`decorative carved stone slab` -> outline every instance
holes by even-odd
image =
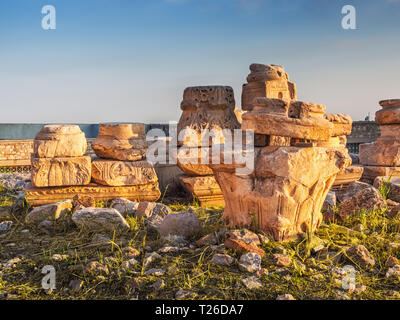
[[[124,198],[133,201],[154,201],[158,200],[161,194],[158,187],[158,183],[135,186],[111,187],[91,183],[91,184],[84,186],[50,187],[52,188],[36,188],[30,185],[25,189],[25,193],[28,203],[34,207],[46,204],[53,203],[60,201],[74,198],[74,196],[79,195],[82,197],[92,197],[96,202],[105,201],[117,198]]]
[[[34,186],[39,187],[64,186],[79,185],[85,185],[90,183],[91,177],[91,160],[90,156],[83,156],[81,157],[48,158],[36,158],[32,157],[31,162],[31,179]]]
[[[202,207],[213,206],[225,206],[224,196],[223,198],[222,192],[218,184],[213,176],[190,177],[183,175],[179,177],[179,178],[188,192],[194,195],[194,197],[198,199]]]
[[[80,129],[78,125],[45,125],[39,132],[34,139],[33,152],[36,158],[70,157],[79,157],[84,155],[87,149],[87,142],[84,134]]]
[[[96,159],[92,161],[92,179],[97,183],[110,186],[117,186],[140,185],[158,182],[157,176],[153,166],[146,161],[120,161],[104,159]]]
[[[213,143],[224,143],[224,129],[232,130],[241,128],[234,111],[235,103],[233,89],[227,86],[200,86],[198,87],[189,87],[185,89],[181,106],[183,112],[178,123],[178,138],[183,138],[178,141],[179,146],[184,144],[190,146],[210,145]],[[204,137],[203,129],[213,130],[216,137],[212,140],[208,137]],[[192,131],[193,135],[183,134],[185,129]]]
[[[147,148],[153,142],[145,141],[145,124],[139,123],[128,124],[122,123],[113,123],[109,124],[99,124],[99,135],[93,143],[92,147],[98,157],[110,159],[134,161],[145,158]]]

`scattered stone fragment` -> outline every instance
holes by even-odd
[[[218,239],[216,235],[213,233],[212,233],[204,236],[198,240],[196,241],[196,245],[200,247],[202,246],[215,245],[218,243]]]
[[[348,187],[340,190],[335,191],[338,203],[339,202],[340,203],[346,200],[347,199],[354,197],[357,193],[363,190],[371,187],[371,185],[370,184],[358,181],[348,183]]]
[[[65,260],[66,260],[70,257],[68,255],[64,254],[53,254],[51,257],[52,260],[55,261],[59,262]]]
[[[123,262],[122,265],[122,269],[126,270],[130,270],[132,268],[139,263],[138,262],[138,261],[133,258],[132,258],[128,260]]]
[[[352,247],[347,250],[347,254],[357,263],[363,265],[361,266],[368,267],[373,266],[375,265],[375,261],[373,257],[366,248],[365,246],[361,245],[357,245]]]
[[[110,207],[115,209],[119,212],[120,212],[122,216],[127,217],[125,216],[130,215],[134,216],[139,205],[139,202],[136,202],[132,201],[122,198],[116,198],[118,199],[113,199],[111,202]]]
[[[260,244],[260,240],[258,235],[246,229],[242,229],[238,230],[231,230],[227,232],[227,236],[230,238],[234,239],[239,240],[247,244],[254,245],[256,246]]]
[[[101,273],[108,274],[109,272],[108,267],[101,264],[100,262],[96,261],[91,261],[93,262],[89,262],[85,269],[86,272],[91,273]]]
[[[260,268],[260,269],[255,272],[257,273],[255,273],[258,278],[259,276],[259,278],[264,276],[268,276],[269,273],[267,269],[265,268]]]
[[[3,265],[4,268],[9,269],[14,268],[17,264],[22,262],[23,261],[19,258],[17,257],[9,260],[4,264]]]
[[[233,264],[234,262],[234,258],[226,254],[214,254],[214,255],[210,261],[212,263],[223,266],[229,266]]]
[[[247,287],[247,288],[252,290],[253,289],[257,289],[262,287],[262,283],[257,277],[253,276],[246,278],[241,280],[242,284]]]
[[[165,283],[164,280],[160,279],[156,280],[151,286],[153,288],[157,291],[161,290],[165,287]]]
[[[366,286],[361,284],[357,284],[355,287],[354,292],[358,294],[364,292],[367,288]]]
[[[246,272],[253,273],[257,271],[261,268],[261,256],[256,253],[250,252],[249,252],[242,255],[239,261],[239,269],[242,271]]]
[[[329,191],[324,201],[323,206],[323,210],[328,211],[335,207],[336,205],[336,193],[333,191]]]
[[[278,300],[297,300],[290,294],[282,294],[284,295],[280,295],[275,299]]]
[[[8,231],[11,230],[12,224],[13,226],[13,221],[2,221],[4,222],[0,222],[0,232],[4,231]]]
[[[122,249],[123,254],[127,257],[130,258],[138,257],[140,255],[140,251],[132,247],[127,247]]]
[[[399,264],[399,260],[395,257],[391,256],[386,260],[386,266],[391,267],[395,266],[395,265]]]
[[[180,247],[185,246],[188,244],[188,240],[186,240],[183,236],[179,235],[169,235],[162,238],[164,240],[169,244],[173,246],[178,246]]]
[[[346,199],[340,204],[338,214],[339,217],[344,220],[348,215],[354,214],[363,209],[366,210],[376,210],[383,207],[385,203],[378,189],[375,188],[371,186],[364,189],[354,194],[355,195]]]
[[[265,254],[264,250],[258,247],[253,245],[247,244],[242,241],[230,238],[228,238],[225,242],[224,244],[226,248],[235,250],[236,251],[240,253],[251,252],[255,253],[263,257]]]
[[[46,220],[54,221],[67,216],[71,211],[73,206],[71,200],[66,200],[52,204],[45,205],[35,208],[26,216],[25,221],[27,223],[38,224],[43,221]]]
[[[121,214],[115,209],[111,208],[85,208],[75,212],[72,216],[72,219],[75,224],[82,229],[93,231],[104,230],[113,232],[114,230],[121,231],[128,231],[130,228],[128,224]]]
[[[289,266],[291,262],[291,258],[289,256],[282,254],[274,254],[272,259],[274,264],[280,267],[285,267]]]
[[[170,235],[175,235],[182,236],[186,238],[190,238],[196,236],[201,230],[202,226],[199,219],[197,215],[193,213],[178,213],[176,214],[168,214],[164,219],[158,229],[158,231],[162,237]]]
[[[161,276],[164,275],[165,271],[166,270],[160,269],[152,268],[148,270],[144,273],[147,275],[157,276]]]
[[[84,283],[82,280],[76,279],[75,280],[71,280],[69,284],[70,289],[74,292],[79,292],[82,287]]]
[[[195,294],[194,292],[190,291],[183,290],[179,290],[175,295],[175,299],[179,300],[184,299],[188,299],[192,298]]]
[[[150,253],[146,253],[144,261],[144,267],[146,267],[152,263],[160,259],[161,259],[161,257],[158,253],[154,252]]]
[[[319,245],[318,245],[314,247],[311,249],[314,254],[315,254],[324,249],[326,247],[322,244],[321,244]]]
[[[165,246],[160,249],[159,248],[159,252],[164,253],[168,253],[179,252],[180,250],[180,248],[179,247],[169,246],[167,245]]]
[[[389,268],[387,272],[386,273],[385,277],[387,278],[396,277],[400,277],[400,265],[398,264],[394,265],[393,267]]]
[[[136,215],[139,217],[149,218],[155,215],[158,215],[163,217],[171,213],[171,209],[167,206],[163,204],[154,202],[143,201],[145,202],[140,202],[136,210]]]

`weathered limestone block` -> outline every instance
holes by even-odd
[[[42,205],[49,204],[69,199],[73,199],[76,195],[87,198],[92,198],[96,202],[103,202],[118,198],[124,198],[133,201],[157,201],[161,194],[157,183],[153,183],[145,185],[112,187],[90,183],[89,185],[83,186],[50,187],[46,188],[36,188],[30,184],[24,189],[27,201],[30,205],[34,207]]]
[[[64,217],[68,215],[72,209],[73,205],[71,200],[66,200],[60,202],[49,204],[33,209],[25,218],[25,222],[29,224],[38,224],[46,220],[50,221],[54,221]]]
[[[31,169],[31,179],[34,186],[39,187],[61,186],[82,185],[89,184],[91,179],[91,158],[88,156],[84,156],[80,157],[48,158],[36,158],[32,157],[31,162],[32,162]]]
[[[400,99],[393,99],[391,100],[384,100],[379,102],[383,109],[376,112],[375,115],[375,122],[381,125],[390,124],[400,124]]]
[[[281,99],[257,98],[254,101],[254,106],[253,110],[245,113],[242,117],[242,130],[249,130],[253,129],[256,134],[281,136],[309,140],[329,140],[332,135],[333,126],[331,122],[323,118],[325,106],[297,101],[289,105],[289,103]]]
[[[87,149],[87,142],[84,134],[80,129],[78,125],[45,125],[39,132],[34,139],[33,152],[36,158],[70,157],[79,157],[84,155]]]
[[[393,140],[391,141],[378,138],[378,140],[372,143],[361,144],[359,147],[359,153],[360,163],[364,165],[373,166],[391,166],[396,167],[400,166],[400,140],[396,141]]]
[[[360,180],[361,177],[363,173],[364,169],[362,166],[352,166],[345,168],[338,173],[334,182],[334,186],[346,184],[351,182]]]
[[[370,183],[368,184],[373,184],[376,177],[383,176],[399,176],[400,174],[400,167],[394,167],[374,166],[363,166],[364,170],[362,176],[360,180],[363,182]]]
[[[240,128],[240,125],[235,114],[235,103],[233,89],[227,86],[201,86],[197,87],[189,87],[185,89],[181,106],[183,111],[178,124],[178,145],[197,146],[224,143],[224,129],[232,130]],[[213,130],[215,136],[211,138],[207,136],[210,132],[205,135],[204,129]],[[186,135],[182,130],[187,129]]]
[[[92,147],[96,154],[98,156],[102,158],[120,160],[136,161],[145,158],[147,148],[152,142],[145,140],[145,124],[139,123],[126,124],[124,123],[112,123],[110,124],[99,124],[99,134],[95,141],[93,142]]]
[[[221,190],[213,175],[206,176],[202,176],[192,177],[183,175],[179,177],[181,181],[184,185],[186,189],[198,199],[202,207],[211,206],[225,206],[224,198]]]
[[[272,236],[275,240],[280,241],[301,235],[310,230],[315,230],[320,224],[322,220],[321,209],[326,196],[334,181],[338,172],[351,164],[351,160],[346,150],[340,149],[284,147],[269,146],[269,147],[255,149],[255,171],[248,175],[237,175],[235,169],[241,165],[235,163],[216,165],[210,164],[216,179],[221,188],[226,203],[223,218],[230,226],[250,226],[255,218],[260,230]]]
[[[72,221],[81,229],[88,231],[122,231],[126,232],[130,229],[129,225],[122,215],[115,209],[111,208],[95,208],[84,208],[77,211],[72,215]]]
[[[104,159],[96,159],[92,161],[92,178],[95,182],[103,185],[116,186],[140,185],[158,182],[157,176],[153,166],[146,161],[120,161]]]
[[[282,66],[258,64],[252,64],[250,67],[250,73],[247,78],[248,83],[243,85],[242,96],[242,110],[250,111],[254,108],[253,102],[254,98],[261,97],[275,98],[282,99],[289,102],[297,99],[296,87],[294,83],[290,82],[287,74]]]
[[[379,103],[383,109],[376,112],[376,121],[380,126],[381,135],[374,143],[361,144],[359,147],[359,158],[361,164],[371,166],[391,166],[393,167],[400,166],[400,122],[398,118],[400,114],[400,99],[396,100],[384,100]]]
[[[352,120],[350,116],[345,114],[327,114],[326,113],[325,118],[326,119],[333,124],[333,127],[331,133],[332,137],[337,137],[350,135],[352,130]]]

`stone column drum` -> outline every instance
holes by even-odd
[[[364,167],[364,173],[362,177],[362,180],[372,184],[377,176],[383,176],[398,175],[400,172],[400,99],[381,100],[379,103],[383,108],[375,113],[375,121],[380,127],[381,136],[374,142],[359,145],[359,156],[360,162]]]

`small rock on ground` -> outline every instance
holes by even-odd
[[[240,259],[239,262],[239,270],[251,273],[258,271],[261,267],[261,256],[255,253],[249,252],[250,253],[243,254]]]
[[[262,287],[262,283],[257,277],[253,276],[246,278],[241,280],[242,284],[248,288],[249,289],[255,289],[260,288]]]
[[[226,254],[214,254],[214,255],[210,261],[210,262],[214,263],[218,265],[225,266],[229,266],[233,264],[234,262],[234,258]]]

